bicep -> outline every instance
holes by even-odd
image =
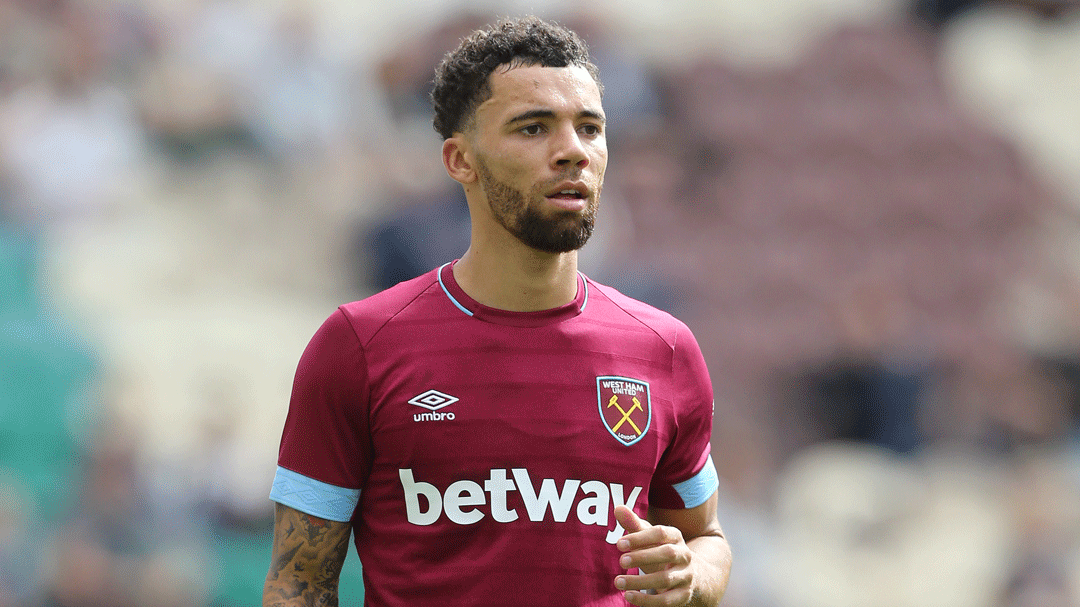
[[[275,519],[271,566],[264,588],[264,599],[285,600],[303,596],[318,597],[332,594],[336,596],[338,579],[347,554],[351,532],[351,524],[318,518],[281,504],[275,504]]]

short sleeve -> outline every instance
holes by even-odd
[[[676,419],[676,430],[674,438],[661,457],[649,494],[650,504],[661,508],[674,509],[693,508],[705,502],[718,489],[718,478],[711,457],[711,442],[713,415],[713,391],[710,377],[698,343],[688,328],[680,322],[675,346],[672,375],[673,381],[673,403]]]
[[[344,313],[339,309],[328,318],[311,339],[298,364],[279,450],[278,467],[270,497],[274,501],[290,506],[311,515],[338,521],[350,520],[357,504],[370,459],[370,444],[368,428],[368,395],[366,363],[360,342]]]

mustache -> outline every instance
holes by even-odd
[[[582,178],[584,171],[579,168],[564,171],[555,177],[549,180],[549,184],[552,185],[560,183],[564,181],[576,181]]]

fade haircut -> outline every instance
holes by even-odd
[[[433,127],[445,140],[464,130],[478,107],[492,95],[489,75],[501,65],[520,66],[566,67],[577,66],[586,68],[603,94],[598,68],[590,61],[587,45],[576,33],[566,27],[531,16],[519,19],[502,20],[486,29],[476,31],[464,39],[458,47],[446,55],[437,68],[431,98],[434,108]]]

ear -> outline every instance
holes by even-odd
[[[468,144],[463,135],[459,134],[444,141],[442,148],[442,159],[448,175],[455,180],[464,185],[474,182],[477,178],[476,173],[472,165],[471,155],[468,151]]]

